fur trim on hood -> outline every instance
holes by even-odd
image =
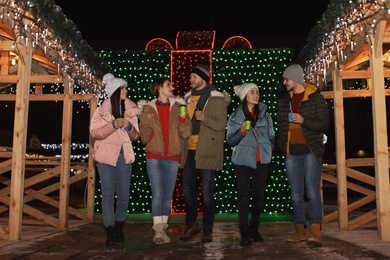
[[[169,99],[172,104],[172,105],[177,102],[178,103],[181,105],[186,105],[187,107],[188,103],[184,100],[184,98],[177,96],[173,96],[175,97],[170,97]],[[137,104],[137,105],[143,112],[143,107],[151,102],[144,99],[140,99]],[[152,99],[155,100],[157,99]]]
[[[137,105],[141,110],[142,112],[143,110],[143,106],[148,103],[148,101],[144,99],[140,99],[137,103]]]
[[[221,92],[223,93],[225,100],[227,104],[227,106],[230,105],[231,101],[231,95],[226,91]]]

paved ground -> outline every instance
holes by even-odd
[[[169,229],[169,234],[172,243],[161,246],[154,245],[152,241],[151,214],[133,214],[128,216],[128,220],[125,225],[126,241],[111,248],[105,247],[105,235],[102,225],[101,218],[89,223],[71,219],[69,228],[62,230],[38,223],[34,219],[23,224],[22,239],[18,241],[12,241],[0,240],[0,259],[40,259],[135,259],[223,259],[303,259],[336,259],[390,259],[390,242],[379,242],[375,225],[366,225],[364,229],[352,231],[338,231],[336,222],[323,224],[323,247],[310,246],[303,242],[295,244],[285,242],[286,237],[292,232],[293,225],[290,217],[283,217],[270,219],[264,218],[259,228],[265,241],[246,247],[241,246],[236,214],[218,214],[215,221],[213,242],[205,244],[201,243],[199,235],[189,242],[181,242],[178,237],[184,229],[184,215],[173,215]]]

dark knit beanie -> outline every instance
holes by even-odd
[[[196,74],[200,77],[206,81],[206,83],[209,83],[210,79],[210,75],[209,68],[206,64],[203,64],[196,66],[192,68],[191,73],[195,73]]]

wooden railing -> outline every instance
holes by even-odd
[[[61,173],[61,158],[48,156],[38,156],[30,157],[26,156],[25,167],[24,193],[23,204],[23,213],[27,214],[35,218],[53,226],[58,227],[59,207],[58,193],[60,188],[60,175],[66,173]],[[0,203],[0,215],[9,210],[10,200],[11,171],[12,163],[12,151],[8,148],[0,147]],[[71,165],[72,172],[70,174],[68,190],[71,186],[82,181],[86,182],[88,175],[88,164],[84,162],[72,162]],[[85,205],[80,205],[81,198],[74,198],[76,206],[73,206],[71,196],[70,198],[67,212],[71,215],[79,219],[86,220],[92,220],[88,216],[85,209]],[[0,227],[0,238],[7,239],[7,227]]]
[[[352,158],[346,160],[346,189],[349,194],[353,194],[353,196],[348,195],[348,230],[353,230],[366,224],[376,219],[377,215],[376,205],[373,205],[376,199],[375,188],[375,177],[355,169],[360,168],[374,167],[374,158]],[[324,193],[324,185],[328,182],[336,185],[336,189],[338,184],[337,179],[337,169],[336,165],[323,165],[321,177],[321,190],[322,202],[327,195]],[[335,206],[336,210],[329,212],[323,212],[323,224],[338,219],[339,215],[339,211],[337,203],[339,199],[338,196]],[[343,190],[345,187],[341,187]]]

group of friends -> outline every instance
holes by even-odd
[[[150,85],[151,96],[156,97],[150,101],[142,100],[136,103],[127,97],[127,82],[109,73],[103,76],[103,83],[108,97],[95,112],[91,120],[90,133],[94,142],[94,158],[101,183],[103,225],[107,235],[106,246],[112,246],[125,240],[123,229],[129,202],[132,166],[135,159],[132,143],[140,139],[145,148],[146,167],[152,194],[151,210],[153,219],[154,243],[160,245],[172,242],[167,233],[171,202],[179,169],[182,169],[182,184],[185,207],[185,231],[178,237],[182,241],[188,241],[201,232],[202,243],[212,242],[215,209],[214,186],[216,172],[224,167],[224,142],[233,147],[231,157],[237,182],[238,202],[238,219],[241,238],[240,243],[244,246],[264,241],[259,231],[260,216],[264,209],[265,192],[268,176],[268,168],[276,145],[285,157],[286,174],[290,185],[294,222],[294,233],[286,238],[288,242],[298,242],[303,241],[316,246],[321,246],[322,203],[320,193],[320,180],[322,160],[325,150],[323,135],[329,124],[329,112],[324,98],[316,86],[304,81],[304,71],[300,65],[294,64],[286,68],[283,74],[283,83],[284,87],[279,96],[277,116],[278,134],[275,133],[273,120],[267,110],[267,105],[260,100],[259,87],[254,83],[244,83],[233,88],[241,102],[228,117],[227,108],[231,102],[231,96],[226,92],[219,92],[210,82],[210,67],[206,64],[201,64],[192,68],[189,77],[191,88],[183,97],[174,96],[174,89],[169,78],[157,78]],[[201,182],[203,220],[198,222],[197,182],[199,175]],[[305,193],[309,203],[309,214],[306,218]]]

